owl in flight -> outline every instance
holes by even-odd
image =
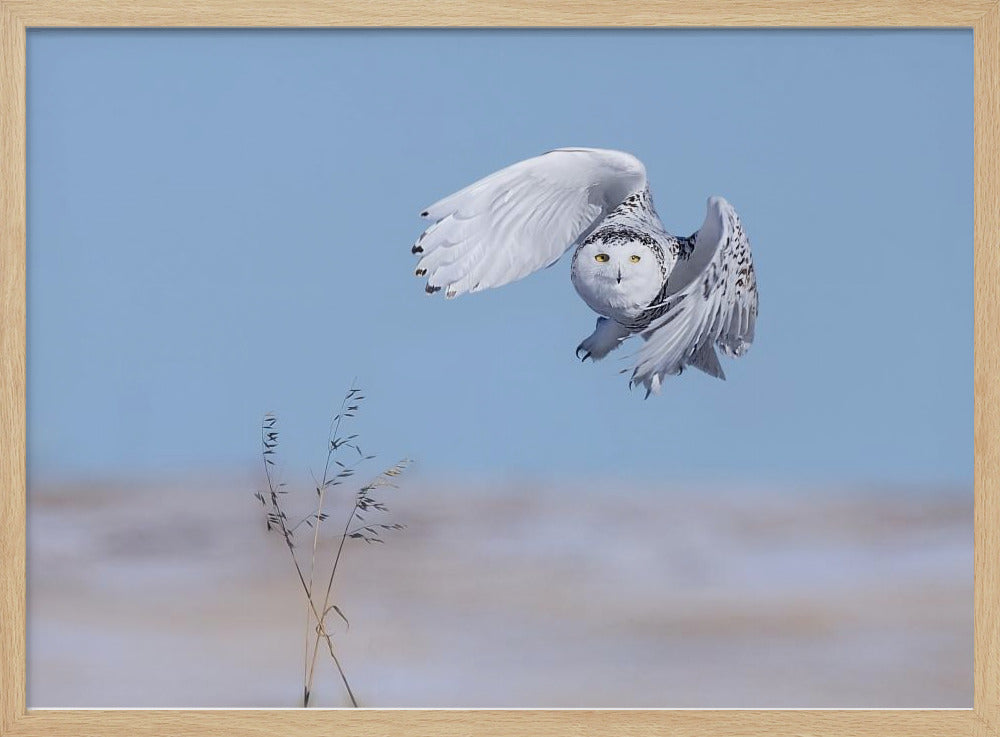
[[[645,341],[636,355],[630,385],[644,384],[647,394],[659,393],[664,376],[679,374],[689,364],[720,380],[725,378],[715,347],[728,356],[741,356],[753,341],[758,300],[749,242],[733,206],[721,197],[709,198],[703,227],[686,239],[666,232],[654,207],[643,164],[632,155],[619,151],[585,148],[563,148],[506,167],[431,205],[420,215],[433,221],[411,249],[420,257],[415,274],[426,279],[427,293],[442,291],[449,297],[505,285],[554,263],[573,246],[571,281],[582,300],[599,315],[594,332],[577,347],[578,358],[600,360],[635,333]]]

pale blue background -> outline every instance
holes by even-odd
[[[259,416],[275,409],[284,421],[288,465],[319,465],[329,412],[355,375],[371,399],[359,426],[373,451],[416,457],[426,475],[622,475],[639,479],[831,480],[970,483],[972,474],[973,37],[966,31],[377,31],[31,31],[28,37],[28,450],[32,476],[140,474],[243,467],[257,462]],[[556,146],[616,147],[636,153],[647,165],[659,211],[668,227],[686,235],[701,224],[706,196],[721,193],[738,208],[753,243],[761,297],[757,341],[745,359],[725,362],[726,384],[693,372],[668,382],[659,399],[628,392],[618,359],[580,366],[572,352],[595,318],[573,292],[566,262],[508,288],[447,302],[423,295],[408,248],[422,228],[416,213],[432,201],[497,168]]]

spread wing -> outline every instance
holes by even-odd
[[[688,259],[679,260],[667,279],[665,304],[666,312],[652,322],[642,333],[646,341],[638,355],[632,379],[636,383],[643,383],[649,392],[658,393],[663,376],[679,373],[687,363],[712,368],[720,378],[724,378],[714,354],[713,344],[730,356],[741,356],[753,341],[758,305],[756,282],[749,242],[735,210],[723,197],[709,198],[706,219],[695,237],[694,247]]]
[[[564,252],[586,236],[623,200],[646,187],[646,170],[639,160],[624,152],[596,149],[558,149],[504,168],[431,205],[421,215],[435,221],[412,247],[413,253],[421,255],[415,275],[427,277],[427,292],[445,291],[447,297],[508,284],[556,262]]]

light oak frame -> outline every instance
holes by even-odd
[[[1000,737],[1000,395],[1000,350],[991,343],[1000,325],[1000,0],[644,0],[635,4],[610,0],[516,0],[506,3],[474,0],[241,0],[0,0],[0,736],[57,735],[296,735],[305,736],[432,735],[530,735],[540,737],[579,735],[815,735],[819,736],[956,735]],[[307,710],[27,710],[26,705],[26,580],[25,407],[26,125],[25,121],[26,29],[46,27],[383,27],[460,27],[964,27],[974,29],[975,139],[975,417],[975,591],[974,708],[945,710]]]

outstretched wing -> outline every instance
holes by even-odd
[[[505,285],[556,262],[564,252],[589,234],[609,213],[631,194],[644,191],[647,173],[639,160],[624,152],[596,149],[558,149],[504,168],[431,205],[421,215],[435,221],[413,246],[413,253],[422,255],[416,269],[417,276],[427,276],[427,292],[445,291],[447,297]]]
[[[658,393],[663,376],[679,373],[687,363],[717,368],[717,376],[724,378],[714,356],[713,343],[729,356],[741,356],[753,341],[758,305],[756,282],[749,242],[735,210],[721,197],[709,198],[705,222],[695,237],[695,245],[689,257],[679,261],[669,275],[666,286],[666,311],[642,332],[646,342],[639,352],[632,380],[645,385],[648,391]]]

